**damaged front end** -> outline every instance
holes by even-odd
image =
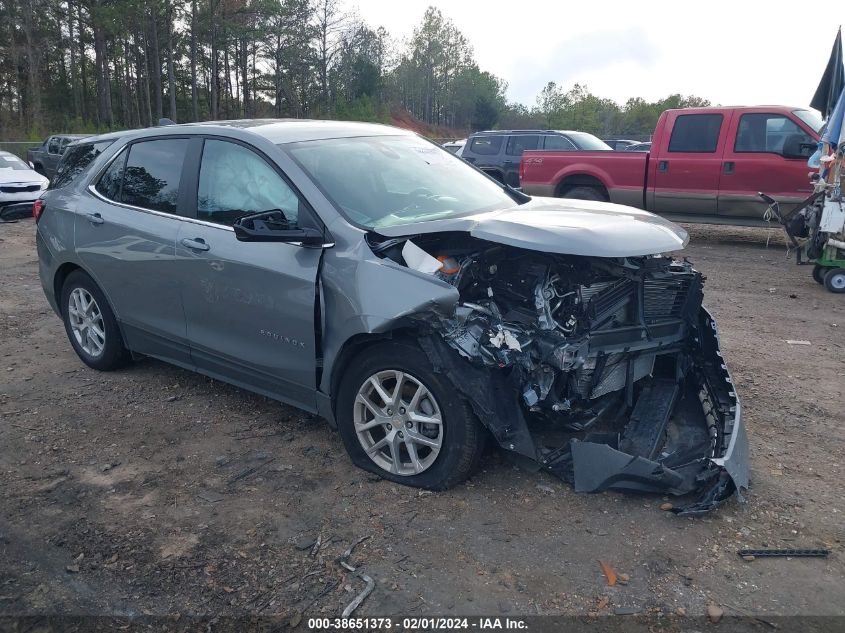
[[[676,510],[679,515],[706,512],[748,485],[748,449],[737,396],[721,356],[715,322],[702,305],[703,276],[688,263],[657,255],[612,258],[543,253],[482,240],[458,232],[422,235],[414,239],[369,237],[374,253],[436,276],[458,289],[460,300],[451,315],[419,314],[420,343],[436,369],[446,373],[502,447],[523,456],[587,493],[611,489],[679,495],[699,494],[699,498]]]

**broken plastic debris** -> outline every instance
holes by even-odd
[[[607,586],[614,586],[617,581],[617,576],[615,572],[611,566],[607,563],[603,561],[599,560],[599,564],[603,572],[607,579]]]
[[[786,343],[790,345],[811,345],[811,342],[807,340],[786,340]]]
[[[432,256],[409,240],[407,240],[402,249],[402,255],[408,267],[428,274],[432,274],[440,269],[444,264],[440,261]]]
[[[522,351],[521,345],[516,338],[511,332],[500,327],[498,332],[495,334],[491,334],[490,339],[491,344],[499,350],[503,344],[507,346],[509,350]]]

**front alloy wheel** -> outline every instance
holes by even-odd
[[[354,404],[353,419],[357,438],[368,457],[380,468],[394,474],[404,476],[420,474],[432,466],[440,452],[444,437],[443,419],[439,405],[429,389],[411,374],[397,370],[385,370],[369,376],[359,388]]]
[[[477,465],[484,447],[484,430],[460,392],[442,371],[435,371],[430,360],[418,345],[407,341],[383,341],[365,347],[341,368],[342,374],[336,393],[336,421],[345,447],[355,465],[396,483],[433,490],[445,490],[465,480]]]

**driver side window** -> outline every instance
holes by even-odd
[[[197,214],[198,219],[231,227],[237,219],[244,216],[272,210],[281,210],[292,227],[298,222],[299,198],[289,185],[265,160],[254,152],[238,144],[214,139],[208,139],[204,142],[198,187]]]

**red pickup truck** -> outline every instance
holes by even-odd
[[[650,152],[555,151],[525,150],[520,166],[520,180],[523,191],[529,195],[552,196],[608,201],[648,210],[677,220],[751,225],[760,223],[766,206],[756,194],[761,190],[779,201],[783,210],[788,211],[812,192],[807,161],[817,146],[822,120],[810,110],[777,106],[756,107],[694,108],[665,111],[658,119]]]

